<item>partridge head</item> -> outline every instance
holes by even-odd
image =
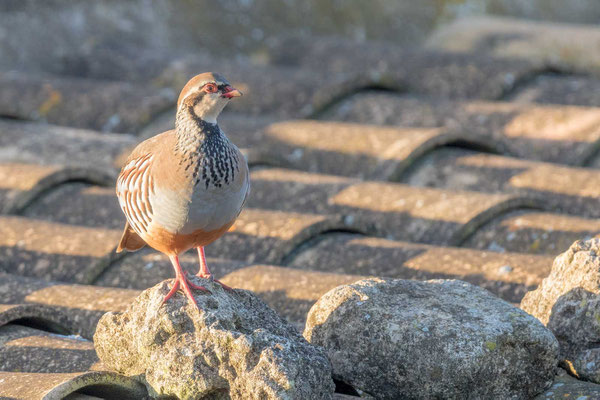
[[[189,81],[184,87],[181,92],[177,102],[178,110],[184,107],[196,117],[206,122],[212,123],[216,123],[216,119],[231,98],[242,96],[242,93],[237,89],[233,88],[225,78],[219,74],[208,72],[196,76]]]

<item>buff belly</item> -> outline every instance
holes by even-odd
[[[176,192],[159,193],[158,200],[154,199],[152,206],[156,211],[155,218],[145,234],[140,235],[146,243],[157,250],[167,254],[179,254],[193,248],[207,245],[219,238],[233,225],[243,205],[249,186],[247,180],[240,182],[236,182],[223,187],[195,188],[191,196]]]
[[[160,227],[154,226],[142,237],[147,244],[160,252],[170,255],[178,255],[192,248],[206,246],[219,238],[233,225],[234,220],[213,231],[205,231],[200,229],[188,234],[174,233]]]

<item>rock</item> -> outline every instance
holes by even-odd
[[[217,284],[210,282],[202,282],[213,294],[195,291],[199,309],[190,304],[180,291],[161,307],[161,301],[171,287],[167,280],[142,292],[123,313],[106,313],[99,322],[94,338],[97,353],[105,366],[127,376],[139,375],[153,396],[174,396],[180,399],[260,399],[331,399],[334,390],[330,364],[323,351],[307,343],[300,334],[251,292],[240,290],[228,293]]]
[[[576,379],[567,374],[563,369],[559,368],[559,373],[556,377],[551,387],[543,393],[537,396],[534,400],[563,400],[567,399],[580,400],[591,400],[600,398],[600,385]]]
[[[555,259],[549,276],[543,280],[537,289],[527,293],[521,303],[521,308],[537,318],[544,324],[548,323],[555,303],[563,295],[575,288],[581,288],[596,294],[600,294],[600,259],[598,255],[600,251],[600,239],[592,239],[585,241],[575,241],[570,248]]]
[[[600,238],[584,241],[577,241],[565,252],[555,259],[550,275],[544,279],[537,289],[526,294],[521,303],[521,308],[543,322],[554,334],[560,343],[560,357],[564,366],[580,378],[600,383],[600,316]]]
[[[531,398],[546,389],[552,383],[558,354],[558,343],[550,331],[534,318],[481,288],[456,280],[437,280],[423,281],[368,279],[349,285],[340,286],[326,293],[310,310],[304,335],[311,343],[325,347],[332,364],[334,377],[379,399],[405,398],[416,399],[442,398],[447,399],[496,399]]]

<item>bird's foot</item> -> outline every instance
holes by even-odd
[[[201,274],[200,272],[194,276],[203,279],[207,279],[212,282],[214,281],[215,282],[222,286],[223,288],[224,289],[228,291],[233,291],[233,289],[227,285],[218,280],[214,279],[213,275],[211,274]]]
[[[190,289],[200,290],[206,292],[211,293],[209,290],[202,286],[196,285],[193,283],[184,275],[176,278],[172,288],[170,290],[161,303],[161,306],[175,294],[178,290],[181,287],[187,298],[197,307],[198,307],[197,303]]]
[[[197,285],[190,281],[188,277],[188,272],[186,271],[184,271],[185,278],[188,284],[191,289],[205,291],[210,293],[210,291],[203,286]]]
[[[163,299],[161,303],[161,306],[174,295],[177,291],[179,287],[179,279],[175,278],[177,279],[174,279],[174,282],[172,287],[165,297]]]

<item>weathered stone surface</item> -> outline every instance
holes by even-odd
[[[585,381],[579,380],[570,376],[562,368],[557,368],[558,372],[556,377],[552,386],[543,393],[537,396],[534,400],[562,400],[566,399],[585,400],[600,399],[600,385]]]
[[[330,399],[334,390],[329,362],[322,351],[310,345],[288,324],[254,295],[246,291],[225,292],[218,284],[209,282],[203,283],[213,294],[196,292],[198,310],[179,292],[161,307],[161,302],[171,286],[165,280],[142,293],[124,313],[107,313],[99,322],[94,339],[98,355],[106,366],[129,376],[142,374],[150,391],[157,395],[176,396],[181,399],[213,398],[308,399]]]
[[[526,294],[521,304],[522,309],[539,319],[542,323],[547,324],[551,316],[553,307],[559,298],[574,289],[579,288],[596,294],[600,293],[600,259],[597,255],[600,250],[600,239],[593,239],[585,241],[576,241],[570,248],[555,259],[550,275],[543,281],[537,289]]]
[[[576,375],[584,379],[600,383],[600,349],[597,345],[600,341],[600,256],[600,238],[585,241],[577,241],[565,252],[555,259],[551,273],[536,290],[528,293],[521,302],[521,308],[539,319],[554,333],[560,344],[561,358],[567,367]]]
[[[325,347],[334,368],[334,377],[378,398],[402,398],[421,399],[444,398],[496,398],[501,399],[533,397],[551,385],[558,354],[558,343],[551,333],[532,317],[482,289],[461,281],[449,280],[415,281],[370,279],[339,287],[325,294],[310,310],[304,335],[311,343]]]

